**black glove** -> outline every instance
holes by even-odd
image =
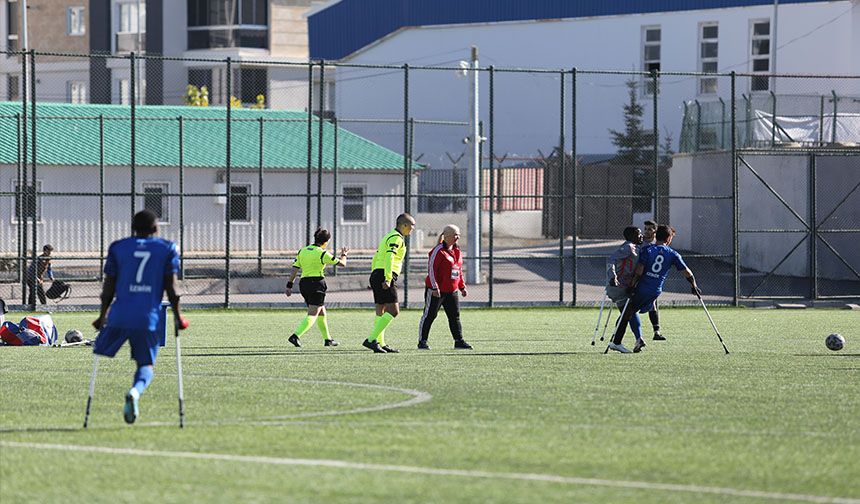
[[[692,285],[691,288],[691,293],[695,295],[699,296],[701,295],[701,291],[700,290],[696,285]]]

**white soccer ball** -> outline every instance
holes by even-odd
[[[64,338],[67,343],[72,343],[79,342],[83,341],[83,334],[79,330],[74,329],[67,331]]]
[[[841,350],[844,346],[845,340],[843,336],[837,333],[833,333],[828,336],[825,341],[827,348],[833,351]]]

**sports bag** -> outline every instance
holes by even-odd
[[[0,338],[5,344],[13,346],[49,346],[54,344],[58,338],[58,332],[54,324],[50,315],[43,315],[39,317],[25,317],[19,325],[8,321],[3,323],[0,327]]]
[[[66,283],[62,281],[57,280],[52,282],[52,284],[49,289],[45,293],[46,297],[50,299],[55,299],[59,302],[69,297],[71,290],[71,286]]]

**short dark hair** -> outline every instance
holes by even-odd
[[[397,217],[396,222],[396,226],[398,227],[404,224],[408,223],[414,225],[415,221],[414,217],[407,213],[402,213]]]
[[[323,228],[317,228],[314,234],[314,245],[321,245],[327,242],[331,239],[331,233],[327,230]]]
[[[136,234],[151,235],[157,231],[157,217],[154,212],[147,210],[143,210],[138,212],[133,216],[132,229]]]
[[[658,241],[666,241],[668,238],[676,233],[675,229],[667,225],[659,225],[656,231],[655,236]]]
[[[630,241],[635,241],[638,237],[640,233],[640,229],[635,226],[629,226],[624,229],[623,234],[625,240]]]
[[[54,249],[54,247],[50,244],[45,244],[43,247],[43,251],[53,251]]]
[[[644,225],[649,226],[657,226],[657,224],[655,221],[651,220],[645,220],[644,223]]]

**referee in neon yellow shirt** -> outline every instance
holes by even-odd
[[[372,260],[372,271],[370,277],[370,283],[373,293],[376,312],[376,317],[373,329],[369,337],[363,342],[363,346],[372,350],[377,353],[397,353],[397,350],[385,344],[384,335],[385,329],[400,312],[396,285],[396,281],[401,272],[406,250],[405,237],[409,235],[415,227],[416,221],[409,213],[403,213],[396,218],[396,228],[382,238]]]
[[[332,254],[325,250],[332,234],[325,229],[319,228],[314,232],[314,243],[303,248],[299,251],[293,264],[290,278],[286,285],[286,296],[291,296],[296,276],[301,271],[299,289],[308,307],[307,315],[289,338],[289,342],[297,347],[301,347],[300,337],[316,323],[324,339],[324,346],[338,346],[338,342],[331,338],[328,327],[326,317],[327,312],[324,305],[327,288],[324,276],[325,265],[335,265],[346,266],[348,248],[341,248],[339,258],[335,258]]]

